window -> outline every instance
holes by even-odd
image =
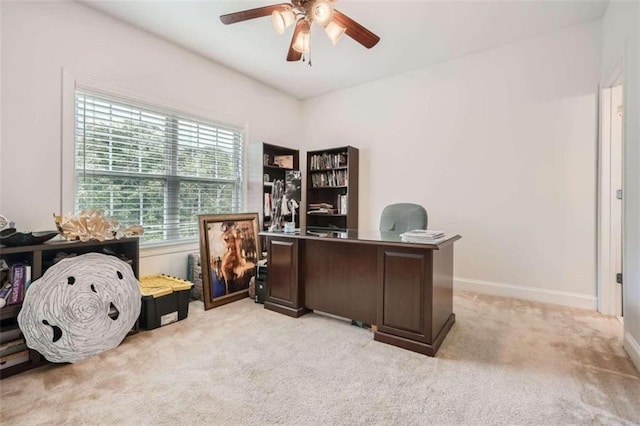
[[[76,90],[75,102],[75,210],[99,208],[125,226],[140,224],[144,227],[144,241],[174,241],[198,237],[198,214],[236,213],[241,210],[244,196],[243,173],[243,130],[204,121],[200,119],[157,108],[138,105],[90,92]]]

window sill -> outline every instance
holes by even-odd
[[[191,253],[199,250],[199,242],[196,238],[192,240],[188,240],[177,242],[155,242],[141,244],[140,249],[139,257],[143,258],[166,255],[180,253]]]

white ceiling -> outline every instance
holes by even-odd
[[[281,36],[272,27],[270,16],[223,26],[218,17],[223,14],[287,1],[243,1],[184,0],[108,1],[80,0],[90,7],[140,28],[228,67],[301,99],[306,99],[399,73],[420,68],[595,19],[604,14],[609,0],[593,0],[445,1],[387,1],[341,0],[335,3],[335,7],[380,37],[382,41],[368,50],[346,35],[333,47],[321,27],[313,26],[311,33],[311,66],[302,62],[287,62],[286,57],[293,29],[293,25]]]

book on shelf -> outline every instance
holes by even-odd
[[[272,208],[272,194],[270,193],[264,193],[264,199],[263,208],[264,216],[270,216]]]
[[[24,291],[26,292],[27,288],[28,289],[32,282],[31,267],[30,265],[25,265],[25,278]],[[23,298],[24,300],[24,296],[23,294]]]
[[[5,269],[0,269],[0,283],[4,283],[5,280],[8,280],[9,276],[9,269],[7,268]]]
[[[16,263],[11,266],[11,272],[10,277],[12,288],[12,290],[7,301],[8,305],[18,304],[22,302],[24,295],[26,279],[26,265],[22,263]]]
[[[29,351],[27,348],[26,350],[20,351],[0,358],[0,370],[19,364],[29,361]]]
[[[24,337],[19,337],[15,339],[1,344],[0,345],[0,357],[4,357],[12,354],[18,352],[25,350],[27,347]]]
[[[8,279],[2,283],[2,287],[0,287],[0,308],[6,306],[11,294],[12,290],[12,286],[9,280]]]
[[[347,201],[347,195],[345,194],[340,194],[342,195],[338,195],[338,199],[337,208],[339,214],[346,215],[347,213],[348,208]]]
[[[409,231],[400,234],[401,240],[407,242],[428,243],[440,240],[446,237],[446,234],[442,231],[417,229]]]
[[[330,153],[316,154],[311,156],[310,161],[310,170],[318,170],[335,168],[342,167],[346,167],[347,163],[347,153],[346,152],[342,153],[336,153],[334,154]]]
[[[12,321],[8,320],[6,324],[4,320],[0,328],[0,344],[3,344],[12,341],[21,337],[22,333],[15,319]]]
[[[314,188],[348,186],[348,176],[346,170],[339,170],[337,171],[333,170],[319,173],[313,173],[311,176],[311,186]]]

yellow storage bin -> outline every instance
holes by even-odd
[[[141,277],[139,281],[142,295],[142,303],[140,319],[140,327],[148,330],[163,326],[186,318],[188,314],[188,306],[190,299],[190,291],[193,285],[191,282],[162,274],[157,275]]]
[[[140,290],[143,296],[147,296],[160,297],[172,293],[173,291],[177,291],[191,289],[193,283],[175,277],[171,277],[163,274],[157,274],[159,275],[145,276],[140,278]]]

